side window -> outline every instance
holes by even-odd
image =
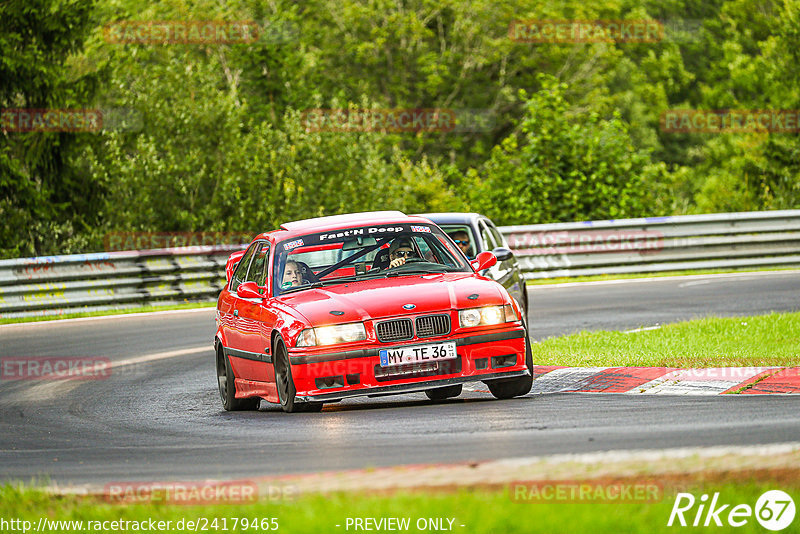
[[[415,236],[414,240],[422,258],[429,262],[439,263],[438,259],[435,256],[426,242],[423,238],[419,236]]]
[[[484,246],[484,250],[492,250],[498,246],[495,242],[493,237],[491,233],[483,220],[479,220],[479,225],[481,236]]]
[[[256,252],[247,275],[246,281],[250,281],[254,282],[259,286],[265,286],[268,259],[270,248],[268,243],[264,243],[262,248]]]
[[[239,285],[245,281],[250,262],[256,250],[260,249],[264,242],[258,242],[250,246],[250,247],[242,257],[239,262],[235,271],[231,279],[230,291],[235,293]]]
[[[492,221],[487,220],[483,222],[485,222],[497,245],[497,246],[504,247],[508,248],[508,245],[503,235],[501,234]]]

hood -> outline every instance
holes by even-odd
[[[322,288],[310,289],[279,297],[283,304],[294,309],[316,326],[406,315],[414,315],[480,306],[503,304],[508,300],[504,288],[496,282],[470,273],[446,273],[440,274],[405,276],[394,278],[384,278],[345,283]],[[414,304],[414,309],[403,309],[405,304]],[[476,294],[478,298],[470,299],[466,297]]]

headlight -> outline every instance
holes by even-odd
[[[298,337],[297,346],[302,347],[337,344],[365,340],[366,338],[366,331],[363,323],[351,323],[313,328],[303,330]]]
[[[488,306],[480,308],[472,308],[459,311],[459,323],[462,328],[483,325],[494,325],[518,320],[511,305],[503,306]]]

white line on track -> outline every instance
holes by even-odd
[[[528,290],[551,289],[555,289],[567,287],[577,287],[599,285],[610,285],[632,283],[642,283],[668,281],[683,280],[717,279],[724,278],[735,278],[800,274],[800,270],[784,270],[780,271],[761,271],[734,273],[705,274],[695,275],[652,277],[594,281],[528,285]]]
[[[696,280],[692,281],[686,282],[679,284],[679,286],[677,287],[681,288],[694,286],[701,285],[705,285],[709,284],[713,282],[713,280]]]
[[[201,312],[210,313],[216,312],[213,306],[197,308],[182,310],[169,310],[118,314],[77,318],[44,320],[38,321],[0,325],[0,329],[23,328],[37,327],[41,325],[57,325],[88,322],[93,322],[101,320],[112,320],[116,319],[123,320],[131,318],[139,318],[156,316],[182,314],[201,313]]]
[[[112,369],[141,364],[149,362],[189,355],[203,353],[209,353],[213,352],[212,345],[206,345],[183,349],[154,353],[137,357],[116,361],[112,361],[111,365]]]
[[[660,325],[654,325],[656,326],[651,326],[633,329],[632,330],[622,331],[623,334],[627,334],[640,332],[645,331],[656,330],[662,328],[662,326]]]
[[[38,401],[46,399],[54,399],[57,395],[62,395],[74,389],[81,384],[91,383],[93,381],[62,379],[57,379],[36,383],[13,393],[10,399],[3,400],[0,404],[5,405]],[[184,356],[204,353],[209,354],[213,353],[213,347],[209,345],[203,345],[189,348],[153,353],[111,362],[111,376],[113,377],[115,371],[123,368],[151,362]]]

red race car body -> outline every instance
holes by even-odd
[[[280,230],[258,235],[245,252],[233,253],[226,268],[228,282],[218,298],[215,344],[217,374],[223,406],[229,410],[257,408],[261,398],[280,404],[286,412],[319,410],[323,403],[361,395],[381,395],[425,391],[432,400],[459,395],[464,382],[484,381],[497,398],[511,398],[530,392],[532,364],[527,330],[517,301],[499,284],[476,273],[497,261],[491,252],[484,252],[471,263],[445,233],[429,220],[393,212],[373,212],[307,220],[282,225]]]

